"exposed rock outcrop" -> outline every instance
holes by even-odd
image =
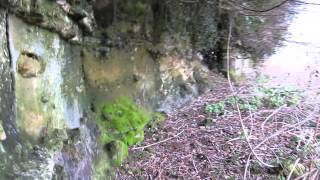
[[[205,53],[215,61],[219,55],[215,54],[218,46],[223,52],[223,42],[218,38],[221,34],[221,17],[218,0],[202,1],[194,1],[120,0],[1,0],[0,5],[0,74],[0,121],[5,132],[0,132],[0,168],[0,174],[6,179],[18,178],[25,179],[89,179],[95,175],[99,180],[110,174],[104,162],[102,148],[97,139],[99,132],[95,120],[99,110],[103,104],[124,96],[130,98],[150,111],[155,110],[169,112],[194,98],[214,86],[209,77],[209,70],[203,57]]]

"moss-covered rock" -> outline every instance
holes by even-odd
[[[110,159],[115,166],[120,165],[123,160],[124,160],[128,153],[128,146],[131,146],[141,142],[144,137],[144,133],[143,129],[150,119],[148,113],[141,108],[128,98],[122,97],[115,102],[104,105],[101,111],[101,117],[98,121],[101,131],[101,142],[106,145],[106,149]]]
[[[140,108],[127,98],[121,98],[115,103],[107,104],[102,108],[103,119],[100,123],[104,126],[103,127],[115,130],[120,133],[126,133],[133,130],[140,130],[148,123],[149,119],[148,115]]]

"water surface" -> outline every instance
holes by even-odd
[[[262,74],[270,77],[269,85],[276,86],[294,86],[306,90],[311,90],[314,92],[320,92],[320,40],[320,5],[303,4],[294,8],[297,13],[289,22],[288,33],[285,38],[286,39],[282,46],[276,49],[276,53],[262,62],[257,70]],[[320,3],[318,0],[306,0],[303,2],[312,3]]]

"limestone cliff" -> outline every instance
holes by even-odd
[[[187,36],[182,33],[190,33],[182,29],[184,25],[176,28],[174,33],[165,32],[165,25],[176,22],[168,22],[163,13],[170,10],[160,2],[134,1],[120,1],[116,3],[109,1],[75,1],[23,0],[11,1],[0,1],[1,24],[0,29],[1,42],[0,55],[1,80],[0,95],[0,117],[4,132],[4,137],[1,144],[1,164],[0,173],[2,178],[35,179],[89,179],[93,177],[94,164],[104,163],[107,159],[95,161],[99,151],[96,138],[99,134],[99,130],[95,123],[96,115],[95,109],[101,108],[102,104],[123,96],[130,97],[150,111],[159,110],[168,112],[203,92],[210,86],[207,68],[198,61],[192,54],[191,36]],[[174,12],[172,19],[184,16],[182,12]],[[99,174],[95,177],[104,177]]]
[[[158,111],[169,112],[209,89],[215,83],[210,81],[210,73],[207,60],[220,63],[218,51],[222,41],[217,37],[221,35],[221,26],[222,18],[219,0],[203,1],[186,1],[126,0],[1,0],[0,6],[0,121],[2,125],[0,151],[0,179],[107,179],[110,169],[100,164],[106,164],[101,146],[97,138],[100,132],[96,119],[103,104],[124,96],[130,98],[149,111]],[[212,58],[203,59],[210,53]]]

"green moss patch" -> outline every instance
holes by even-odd
[[[144,138],[144,133],[143,129],[150,119],[149,115],[141,108],[128,98],[120,98],[113,103],[105,104],[102,108],[101,112],[101,116],[98,121],[98,123],[101,129],[101,139],[102,143],[106,145],[106,149],[109,156],[111,160],[114,165],[120,165],[123,160],[127,157],[128,153],[128,147],[136,144],[141,142]]]

